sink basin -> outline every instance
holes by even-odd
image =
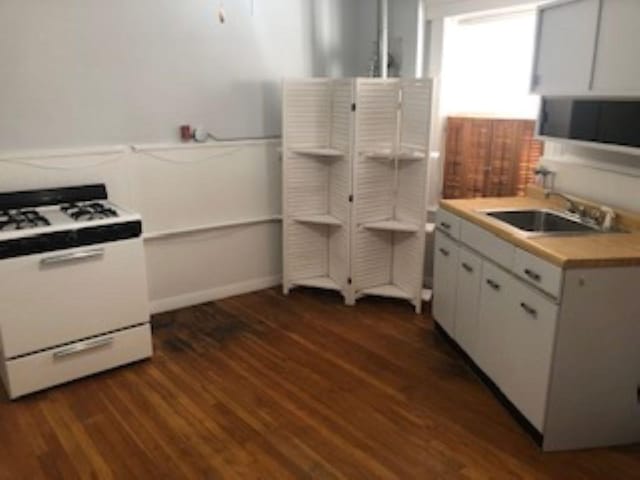
[[[482,211],[487,215],[518,229],[527,232],[543,234],[553,234],[598,233],[602,231],[595,226],[583,223],[581,221],[551,210],[539,209],[530,209],[528,210],[494,210]]]

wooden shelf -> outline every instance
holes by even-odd
[[[360,295],[377,296],[382,297],[402,299],[409,300],[407,299],[412,299],[412,295],[411,295],[397,286],[392,284],[388,284],[370,288],[360,291]]]
[[[294,286],[317,288],[328,290],[340,291],[342,289],[340,287],[334,280],[327,276],[319,276],[305,279],[295,280],[291,282]]]
[[[296,154],[300,155],[317,157],[332,158],[338,158],[344,156],[344,152],[336,149],[328,148],[292,148],[291,151]]]
[[[319,215],[315,215],[297,216],[292,219],[295,221],[301,223],[305,223],[322,225],[337,226],[342,226],[342,222],[334,216],[327,214],[321,214]]]
[[[387,220],[385,221],[374,222],[363,224],[362,226],[367,229],[374,230],[392,231],[397,232],[414,233],[418,232],[419,228],[417,225],[406,222],[402,222],[397,220]]]

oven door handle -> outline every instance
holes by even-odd
[[[104,248],[100,248],[96,249],[86,250],[47,257],[40,260],[40,266],[49,266],[63,264],[77,261],[86,260],[103,257],[105,252]]]
[[[78,354],[84,352],[104,347],[112,344],[114,340],[111,336],[107,338],[104,338],[73,345],[57,351],[53,353],[54,359],[58,359]]]

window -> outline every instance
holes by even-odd
[[[442,111],[444,115],[467,115],[493,117],[532,119],[536,118],[539,105],[539,98],[529,94],[530,80],[535,39],[535,10],[527,10],[508,13],[449,19],[445,29],[442,80]]]
[[[445,26],[441,105],[443,115],[447,116],[445,159],[444,165],[443,192],[444,198],[465,198],[483,196],[503,196],[524,195],[527,184],[533,180],[533,171],[542,153],[542,143],[533,139],[535,123],[539,107],[539,97],[529,94],[530,80],[535,38],[535,12],[531,9],[515,12],[450,19]]]

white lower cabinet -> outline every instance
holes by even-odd
[[[433,313],[442,327],[449,335],[453,337],[455,333],[455,319],[456,301],[457,275],[459,251],[459,244],[440,232],[436,232],[435,249],[434,268],[437,273],[434,277],[434,294]]]
[[[510,363],[507,359],[506,353],[507,333],[507,326],[511,320],[511,313],[508,307],[509,299],[513,297],[514,285],[515,281],[508,273],[489,262],[484,262],[481,283],[481,290],[478,313],[477,335],[474,362],[502,389],[506,379],[509,375]]]
[[[464,246],[441,234],[436,241],[436,248],[443,250],[436,252],[435,284],[439,286],[434,293],[434,316],[442,326],[517,408],[541,432],[543,428],[558,306],[547,296],[531,287],[500,267],[474,253]]]
[[[473,253],[466,248],[460,247],[459,252],[457,276],[456,300],[454,330],[454,337],[458,343],[469,356],[473,357],[475,352],[477,337],[478,306],[480,299],[481,282],[483,262],[481,257]]]
[[[438,323],[491,379],[505,395],[539,431],[543,430],[558,307],[551,297],[518,278],[517,271],[509,271],[470,249],[474,246],[459,242],[444,232],[438,230],[436,237],[433,314]],[[536,267],[540,270],[548,267],[540,259]],[[518,262],[514,262],[513,268],[518,267]]]
[[[452,227],[460,225],[460,236],[453,238],[456,228],[436,227],[433,314],[435,320],[496,386],[539,434],[534,436],[545,451],[589,448],[636,443],[640,441],[640,312],[638,289],[640,282],[640,267],[634,265],[590,268],[562,268],[502,240],[450,212],[438,216]]]
[[[547,394],[548,390],[558,306],[546,297],[518,280],[513,280],[506,310],[509,318],[504,327],[504,357],[508,364],[500,384],[502,390],[521,412],[539,431],[543,430]]]

